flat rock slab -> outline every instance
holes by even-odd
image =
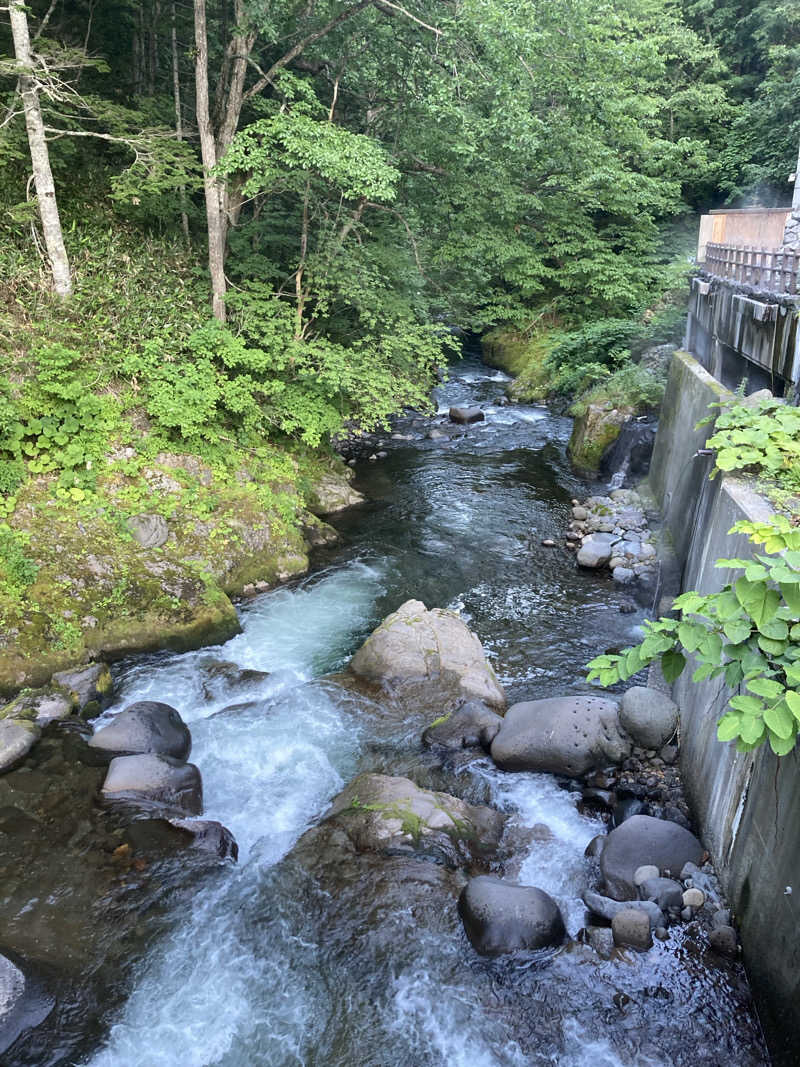
[[[27,754],[39,738],[41,734],[40,729],[33,723],[26,720],[4,719],[0,721],[0,774],[8,771],[18,764]]]
[[[491,747],[492,758],[501,769],[512,771],[539,771],[579,777],[593,769],[620,763],[631,753],[631,741],[619,728],[617,703],[607,699],[584,694],[519,703],[509,708]]]
[[[638,895],[634,877],[638,868],[647,863],[657,867],[662,875],[668,870],[672,875],[681,871],[686,862],[701,863],[704,851],[700,842],[693,834],[676,823],[639,814],[628,819],[610,833],[600,857],[600,866],[607,896],[619,901],[635,900]]]
[[[422,602],[410,600],[389,616],[376,628],[352,659],[349,669],[361,678],[399,691],[406,685],[425,681],[427,694],[433,700],[440,692],[442,700],[476,698],[495,708],[505,708],[505,694],[484,654],[483,648],[478,638],[455,613],[439,609],[428,610]]]
[[[88,742],[89,747],[100,751],[110,758],[114,756],[148,753],[154,753],[173,757],[179,760],[187,759],[191,750],[191,734],[176,709],[164,703],[152,701],[140,701],[128,706],[107,725],[98,730]]]
[[[544,891],[536,887],[513,884],[492,876],[480,876],[470,880],[459,897],[458,909],[468,937],[474,948],[481,954],[493,956],[521,950],[537,950],[561,944],[565,935],[564,922],[556,902]]]
[[[117,757],[112,759],[102,789],[102,795],[107,800],[131,801],[145,805],[150,804],[179,809],[189,814],[199,814],[202,810],[202,786],[200,772],[196,766],[167,756],[150,754]]]
[[[455,406],[450,408],[449,413],[450,420],[456,423],[463,424],[470,424],[485,420],[485,414],[481,409],[472,407],[468,408],[458,407]]]

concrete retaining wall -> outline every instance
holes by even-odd
[[[716,740],[716,725],[731,692],[717,680],[695,684],[688,669],[675,685],[672,693],[681,710],[681,769],[687,794],[738,922],[748,970],[775,1065],[800,1063],[795,1027],[800,1001],[800,760],[798,750],[778,761],[768,750],[746,755]],[[739,519],[765,519],[771,511],[766,501],[740,480],[728,477],[709,480],[710,458],[694,457],[710,433],[710,426],[695,430],[696,422],[705,415],[709,404],[731,395],[688,354],[680,352],[673,359],[650,475],[650,488],[663,513],[682,571],[681,588],[706,593],[716,591],[732,578],[731,572],[714,566],[717,558],[748,555],[752,547],[746,537],[728,532]]]

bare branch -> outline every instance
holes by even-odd
[[[392,9],[399,12],[414,22],[433,33],[438,37],[442,35],[442,31],[418,18],[401,5],[391,2],[391,0],[375,0],[375,4],[379,9],[384,7]]]

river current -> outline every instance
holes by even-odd
[[[239,861],[202,878],[191,897],[181,893],[150,928],[142,917],[137,961],[118,996],[90,1020],[69,1022],[82,1035],[56,1063],[111,1067],[290,1067],[509,1067],[557,1064],[567,1067],[665,1067],[678,1064],[748,1067],[766,1062],[746,983],[739,965],[709,963],[703,947],[678,929],[647,953],[604,962],[576,939],[585,920],[580,894],[591,878],[584,848],[604,824],[579,810],[580,797],[544,774],[503,774],[485,758],[445,772],[421,746],[422,721],[387,715],[325,682],[323,676],[342,668],[374,624],[408,598],[457,610],[481,639],[510,700],[586,691],[584,665],[596,653],[634,640],[645,609],[623,615],[618,608],[629,597],[606,576],[580,573],[568,551],[540,544],[563,533],[572,497],[587,493],[564,457],[571,421],[530,405],[499,406],[506,377],[468,357],[436,391],[438,418],[401,420],[395,430],[412,440],[386,438],[386,458],[358,463],[357,482],[368,503],[333,520],[342,538],[319,557],[310,576],[252,600],[241,609],[243,632],[221,648],[136,659],[118,671],[118,699],[104,718],[136,699],[155,699],[175,705],[193,732],[192,757],[204,776],[205,816],[229,827],[240,845]],[[547,890],[560,904],[571,939],[565,950],[542,959],[481,960],[468,945],[449,897],[432,920],[400,905],[390,913],[354,908],[335,931],[317,924],[318,908],[291,862],[291,848],[348,780],[365,769],[395,774],[506,810],[521,829],[544,823],[552,837],[526,843],[515,878]],[[453,403],[481,403],[487,419],[454,437],[425,438]],[[270,675],[232,688],[213,669],[221,661]]]

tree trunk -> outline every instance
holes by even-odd
[[[210,117],[209,101],[207,33],[205,0],[194,0],[196,108],[204,175],[204,186],[207,222],[209,267],[212,287],[212,308],[214,316],[222,323],[226,320],[225,298],[226,288],[224,265],[225,231],[221,184],[212,173],[217,161],[215,139]]]
[[[35,185],[45,244],[52,271],[54,290],[59,295],[65,297],[72,293],[72,285],[69,263],[64,243],[39,98],[38,88],[32,73],[34,66],[26,12],[22,0],[11,0],[9,10],[11,27],[16,59],[20,67],[19,88],[23,103]]]
[[[178,141],[183,141],[183,131],[181,101],[179,61],[177,43],[175,2],[171,6],[171,39],[173,88],[176,128],[176,137]],[[185,206],[186,199],[185,192],[185,186],[181,185],[179,191],[181,206],[181,222],[187,246],[190,242],[189,221]]]

